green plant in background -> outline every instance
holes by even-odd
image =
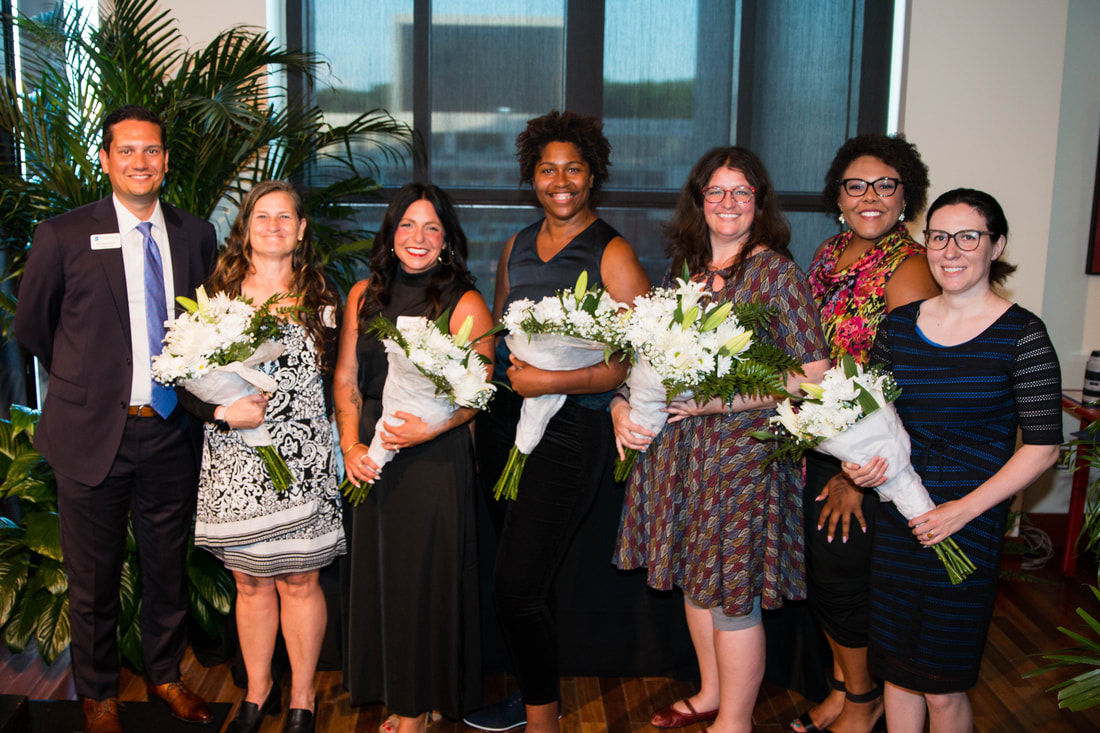
[[[115,0],[96,26],[61,9],[35,18],[20,17],[17,21],[25,49],[22,92],[11,79],[0,84],[0,126],[21,146],[24,166],[0,166],[0,243],[5,251],[3,279],[19,276],[36,222],[106,196],[111,187],[97,160],[104,114],[123,104],[142,104],[159,113],[168,126],[169,169],[163,199],[208,220],[226,200],[235,206],[256,181],[286,178],[301,183],[308,213],[318,227],[315,238],[329,273],[345,289],[354,281],[356,265],[369,257],[370,234],[347,224],[348,200],[378,193],[376,157],[396,159],[413,152],[413,131],[383,110],[366,111],[337,126],[328,124],[321,109],[307,98],[290,97],[284,84],[272,86],[281,74],[293,74],[310,89],[322,64],[314,54],[280,49],[267,34],[241,26],[225,30],[203,47],[187,51],[174,19],[157,9],[155,0]]]
[[[1092,638],[1060,626],[1058,630],[1076,642],[1078,646],[1041,655],[1052,664],[1026,673],[1025,678],[1060,669],[1090,668],[1049,689],[1058,691],[1059,707],[1077,711],[1100,705],[1100,621],[1080,606],[1076,611],[1091,632]],[[1092,554],[1094,560],[1100,561],[1100,476],[1089,485],[1083,526],[1077,542],[1084,542],[1083,552]],[[1085,462],[1075,469],[1089,471],[1100,468],[1100,419],[1086,427],[1083,438],[1068,443],[1072,448],[1083,447]],[[1098,584],[1090,588],[1100,607],[1100,571],[1098,571]]]
[[[70,643],[68,584],[62,563],[56,484],[52,471],[31,443],[40,413],[15,404],[11,407],[11,420],[0,420],[0,471],[5,479],[0,486],[0,502],[7,502],[12,518],[0,515],[0,632],[7,647],[14,652],[23,651],[33,637],[46,664],[52,663]],[[231,576],[213,556],[192,546],[187,561],[190,615],[211,638],[219,634],[223,620],[231,610],[235,589]],[[122,576],[118,633],[120,652],[135,669],[143,669],[140,624],[141,597],[140,562],[132,529],[128,529]]]

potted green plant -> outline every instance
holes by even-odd
[[[96,27],[77,15],[66,15],[60,2],[53,12],[34,18],[17,18],[24,46],[35,49],[23,59],[23,86],[4,78],[0,84],[0,126],[22,150],[21,165],[0,165],[0,244],[5,252],[3,280],[18,277],[36,222],[106,196],[110,185],[97,160],[101,121],[107,112],[126,103],[146,105],[167,121],[171,167],[163,193],[164,199],[203,218],[211,218],[224,202],[235,205],[257,180],[288,179],[302,183],[307,210],[318,228],[315,238],[330,274],[345,288],[355,281],[355,266],[369,257],[371,234],[344,222],[349,201],[378,194],[377,157],[399,158],[414,151],[412,130],[382,109],[365,111],[344,124],[331,126],[308,95],[323,63],[313,54],[282,49],[266,33],[246,27],[228,28],[203,47],[187,51],[175,21],[152,0],[115,0]],[[294,96],[278,79],[292,74],[308,92]],[[8,296],[1,305],[9,312],[14,304]]]
[[[1026,673],[1025,678],[1060,669],[1076,669],[1083,666],[1085,670],[1051,688],[1058,691],[1059,706],[1076,711],[1100,705],[1100,621],[1085,609],[1080,607],[1075,611],[1085,623],[1091,636],[1061,626],[1057,629],[1078,644],[1074,647],[1041,655],[1051,664]],[[1082,552],[1090,553],[1100,561],[1100,476],[1089,487],[1082,530],[1078,540],[1084,546]],[[1083,448],[1086,462],[1077,469],[1089,471],[1100,468],[1100,419],[1087,426],[1081,439],[1071,442],[1070,446]],[[1098,584],[1089,588],[1100,606],[1100,570],[1098,570]]]
[[[19,405],[11,406],[11,420],[0,420],[0,474],[5,478],[0,486],[0,502],[7,502],[9,516],[0,516],[0,633],[9,650],[22,652],[33,638],[44,661],[50,665],[69,644],[68,584],[63,565],[59,531],[56,481],[45,459],[33,448],[32,441],[39,413]],[[231,576],[210,553],[192,551],[188,556],[189,606],[190,615],[209,636],[216,636],[232,606],[235,589]],[[131,529],[128,533],[127,551],[123,564],[118,635],[121,653],[135,669],[143,669],[139,622],[141,591],[136,545]]]

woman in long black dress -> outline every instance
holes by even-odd
[[[871,673],[884,680],[887,723],[891,733],[923,732],[927,715],[932,733],[972,730],[973,716],[966,690],[976,683],[995,598],[1001,548],[1011,499],[1055,462],[1061,440],[1060,373],[1057,358],[1041,319],[997,294],[992,288],[1016,268],[1001,261],[1008,229],[1003,210],[992,196],[980,191],[958,188],[939,197],[929,209],[925,236],[930,269],[943,294],[894,309],[881,328],[870,359],[891,369],[903,392],[896,405],[912,441],[912,462],[937,508],[907,522],[891,503],[879,503],[871,573],[871,621],[869,654]],[[927,548],[951,537],[978,567],[962,584],[952,586],[941,563]],[[845,470],[861,487],[882,484],[886,463],[877,457],[862,467],[844,463]],[[1022,432],[1023,445],[1016,450],[1017,428]]]
[[[477,411],[460,407],[446,423],[429,425],[417,416],[399,411],[388,417],[404,423],[384,422],[383,448],[399,452],[381,471],[366,454],[382,409],[381,400],[388,364],[382,343],[364,330],[378,314],[392,321],[401,315],[424,316],[434,320],[450,309],[450,331],[454,333],[472,316],[474,336],[491,329],[491,316],[466,266],[467,242],[449,198],[435,185],[407,184],[394,195],[377,234],[370,279],[357,283],[349,294],[335,377],[336,412],[345,467],[352,483],[374,482],[365,500],[352,513],[345,682],[353,704],[382,700],[396,717],[383,726],[401,733],[426,730],[429,711],[437,710],[456,719],[481,698],[481,683],[475,519],[475,472],[471,434],[467,424]],[[478,350],[491,357],[488,343]]]

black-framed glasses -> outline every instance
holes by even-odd
[[[954,238],[957,247],[964,251],[974,251],[979,245],[983,234],[992,237],[994,233],[990,231],[969,229],[951,233],[941,230],[928,229],[924,231],[926,248],[933,250],[942,250],[946,248],[949,241]]]
[[[711,186],[702,189],[702,193],[704,200],[710,203],[721,203],[726,197],[727,193],[732,195],[735,202],[742,203],[747,203],[753,200],[756,190],[753,186],[741,186],[734,188],[726,188],[719,186]]]
[[[889,197],[895,194],[902,183],[901,179],[890,177],[882,177],[872,181],[856,178],[842,179],[840,182],[845,192],[850,196],[856,197],[863,196],[870,186],[879,197]]]

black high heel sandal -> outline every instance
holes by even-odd
[[[809,709],[794,720],[789,723],[789,727],[796,733],[821,733],[822,729],[818,728],[814,723],[810,714]],[[828,682],[831,688],[836,691],[844,692],[847,698],[847,693],[845,683],[830,675]],[[796,724],[801,725],[802,730],[798,731],[795,727]]]
[[[845,690],[846,700],[857,704],[862,704],[874,702],[882,697],[884,690],[883,686],[876,686],[866,693],[858,694],[854,694]],[[872,733],[883,728],[885,720],[884,710],[878,717],[872,725]],[[830,729],[826,728],[820,733],[833,733]]]

